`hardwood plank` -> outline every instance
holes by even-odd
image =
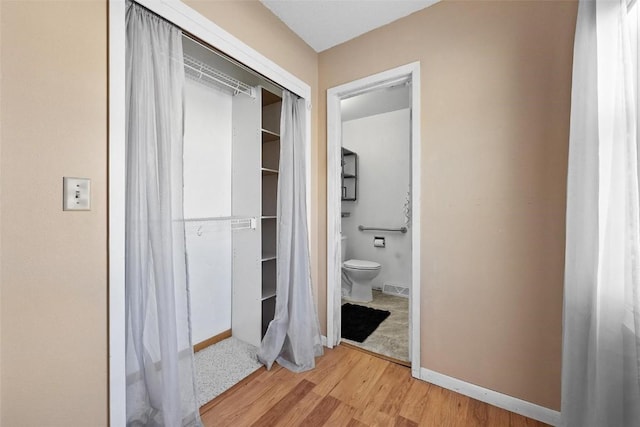
[[[202,408],[202,421],[205,427],[222,426],[261,426],[312,427],[325,425],[330,427],[395,426],[441,426],[452,427],[483,426],[498,427],[543,426],[543,424],[428,383],[412,378],[409,369],[355,350],[339,346],[317,359],[317,369],[303,373],[297,374],[276,365],[270,372],[262,368]]]
[[[311,391],[292,407],[287,417],[280,420],[279,426],[284,427],[293,427],[304,426],[303,422],[305,419],[322,400],[324,398],[312,391]]]
[[[285,369],[280,369],[270,375],[268,371],[262,376],[258,377],[253,387],[246,387],[244,393],[235,393],[227,398],[226,401],[203,414],[202,418],[204,425],[250,425],[278,401],[292,388],[300,381],[294,374]]]
[[[419,380],[413,380],[398,414],[403,417],[419,424],[420,422],[427,403],[427,396],[430,388],[430,384]]]
[[[514,413],[501,409],[503,411],[509,414],[510,423],[509,425],[513,427],[543,427],[548,426],[547,424],[528,418],[518,414]]]
[[[497,407],[489,405],[486,405],[486,407],[488,418],[487,426],[499,425],[502,426],[510,426],[511,424],[510,414],[509,412]]]
[[[468,398],[440,387],[431,385],[427,398],[427,403],[420,424],[428,426],[466,426],[467,420],[466,421]]]
[[[331,416],[335,410],[340,404],[340,401],[336,399],[331,396],[325,396],[315,407],[303,421],[300,425],[311,426],[317,426],[324,425]]]
[[[307,380],[302,380],[290,391],[275,404],[266,411],[258,420],[253,423],[253,426],[258,427],[271,427],[277,425],[278,422],[286,416],[293,406],[307,395],[315,385]]]
[[[335,398],[347,404],[356,408],[362,408],[366,403],[370,393],[387,366],[390,362],[362,353],[360,353],[360,360],[336,385],[330,393]]]
[[[357,409],[343,403],[340,404],[333,412],[331,416],[324,425],[332,427],[341,427],[349,425],[352,421]]]
[[[355,365],[361,362],[361,353],[355,351],[351,351],[343,347],[339,346],[325,352],[325,355],[317,365],[315,369],[304,374],[306,379],[317,384],[314,392],[322,396],[328,395],[335,387]]]
[[[383,403],[380,410],[385,413],[395,417],[399,414],[400,409],[404,402],[411,385],[414,380],[407,369],[401,368],[403,369],[395,369],[394,375],[398,380],[391,389]]]
[[[382,374],[376,383],[372,388],[370,392],[370,396],[366,401],[364,406],[360,407],[355,418],[365,424],[370,425],[375,424],[377,419],[379,418],[378,414],[387,403],[387,401],[391,398],[391,394],[403,381],[407,376],[406,368],[400,366],[392,363],[388,363]]]
[[[471,427],[486,427],[490,426],[489,423],[488,405],[484,403],[474,399],[470,399],[469,403],[467,407],[467,412],[466,416],[467,424]]]
[[[419,427],[418,423],[398,415],[395,419],[395,423],[394,426],[397,427]]]
[[[345,426],[348,427],[370,427],[365,424],[361,422],[354,418],[349,421],[349,423]]]

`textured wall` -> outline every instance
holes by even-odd
[[[565,194],[569,123],[572,53],[577,2],[505,1],[445,1],[322,53],[319,65],[321,103],[319,111],[319,201],[326,196],[326,89],[416,60],[421,62],[422,202],[421,365],[426,368],[553,409],[560,408],[560,381]],[[323,237],[326,224],[324,215],[318,224]],[[322,305],[327,295],[320,295]]]
[[[22,1],[2,0],[0,34],[1,44],[1,156],[0,244],[2,248],[0,322],[1,326],[0,373],[2,410],[0,424],[8,426],[36,425],[65,426],[83,424],[102,427],[108,423],[107,274],[107,10],[107,1]],[[218,24],[311,85],[314,100],[317,96],[317,55],[260,4],[256,2],[196,2],[191,4]],[[64,175],[92,178],[92,210],[88,212],[62,212],[61,182]],[[316,267],[318,255],[316,251],[313,256]],[[314,151],[316,130],[314,113]]]
[[[0,166],[2,187],[0,232],[2,249],[1,351],[2,409],[0,424],[8,426],[28,426],[105,425],[107,417],[107,216],[106,184],[107,148],[107,37],[106,2],[3,1],[1,28],[2,99],[2,156]],[[62,180],[63,176],[89,177],[92,181],[92,210],[88,212],[62,212]]]

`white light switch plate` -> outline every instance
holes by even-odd
[[[70,210],[90,210],[90,179],[86,178],[81,178],[63,177],[63,210],[67,211]]]

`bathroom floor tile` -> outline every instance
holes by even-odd
[[[368,303],[354,303],[356,304],[373,308],[390,311],[391,315],[385,320],[380,325],[365,341],[361,343],[345,339],[342,341],[378,354],[405,361],[409,361],[409,339],[408,317],[409,299],[402,297],[386,294],[378,290],[373,290],[373,301]],[[342,303],[350,302],[343,299]]]

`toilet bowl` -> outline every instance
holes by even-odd
[[[351,259],[343,262],[342,268],[348,278],[351,282],[351,291],[348,299],[357,302],[369,302],[373,300],[372,291],[372,280],[377,277],[381,269],[380,263],[363,260]]]

